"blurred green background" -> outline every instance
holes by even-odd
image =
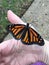
[[[11,10],[20,17],[22,17],[25,12],[34,0],[0,0],[0,42],[2,42],[4,38],[7,34],[7,32],[5,28],[6,28],[6,27],[9,23],[7,19],[7,11],[10,9]]]

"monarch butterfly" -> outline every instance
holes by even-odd
[[[27,23],[27,25],[20,24],[16,24],[8,25],[8,28],[7,26],[8,31],[10,31],[14,37],[14,38],[18,40],[21,39],[22,43],[26,44],[27,45],[37,44],[41,46],[45,45],[44,44],[44,41],[42,37],[41,38],[40,34],[37,33],[33,28],[29,27],[29,23]]]

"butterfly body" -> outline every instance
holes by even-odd
[[[37,44],[41,46],[45,45],[44,44],[44,41],[42,37],[33,29],[30,27],[29,28],[29,23],[26,24],[28,25],[19,24],[15,24],[9,25],[7,29],[9,30],[7,31],[10,31],[14,37],[14,38],[18,40],[21,39],[22,43],[28,45]]]

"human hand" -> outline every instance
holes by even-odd
[[[45,45],[44,46],[32,45],[26,45],[22,44],[22,43],[19,39],[18,41],[14,39],[10,39],[10,40],[5,41],[0,44],[0,65],[28,65],[33,63],[37,61],[42,61],[46,63],[47,65],[49,63],[48,60],[49,62],[48,53],[49,55],[48,51],[49,47],[48,46],[49,42],[45,40],[43,41],[45,41]],[[15,24],[24,24],[24,22],[17,16],[11,11],[9,10],[7,13],[8,20],[12,23]]]

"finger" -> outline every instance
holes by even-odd
[[[2,54],[7,55],[9,52],[12,53],[15,52],[16,50],[19,50],[21,47],[22,45],[21,42],[14,39],[12,39],[5,41],[0,44],[0,53],[2,53]],[[19,42],[19,43],[18,42]],[[10,51],[11,51],[11,52]]]
[[[27,24],[24,22],[16,15],[10,10],[8,10],[7,15],[8,20],[13,24]],[[35,29],[34,27],[30,25],[31,27]]]
[[[10,10],[8,10],[7,15],[8,20],[12,23],[15,24],[24,24],[24,22],[16,15]]]
[[[11,49],[13,46],[13,39],[5,41],[0,44],[0,53],[4,54],[8,54]]]

